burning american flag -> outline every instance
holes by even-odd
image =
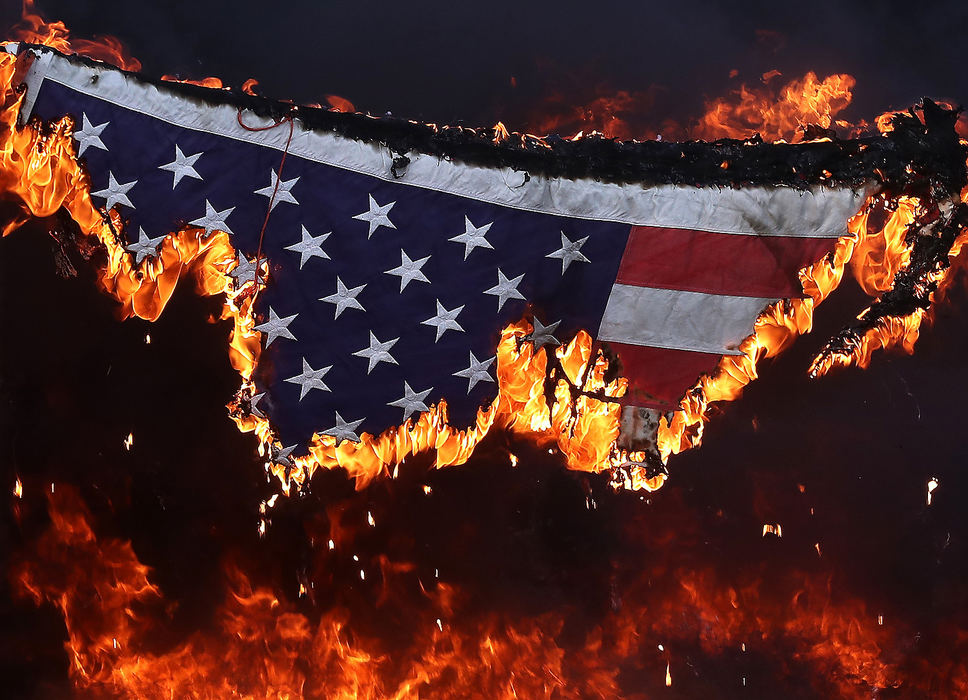
[[[764,325],[792,335],[810,329],[812,310],[836,285],[858,235],[847,224],[863,205],[909,184],[927,151],[888,137],[835,143],[822,134],[813,143],[621,144],[599,138],[563,141],[508,134],[500,126],[488,133],[307,109],[213,89],[148,80],[106,64],[24,45],[17,61],[26,89],[19,120],[73,118],[73,143],[90,183],[90,196],[113,240],[114,290],[134,285],[125,302],[127,314],[156,318],[173,286],[144,285],[179,271],[204,250],[219,279],[210,292],[227,291],[228,316],[236,318],[232,357],[245,382],[231,410],[241,427],[258,431],[280,476],[302,483],[317,465],[342,466],[373,476],[415,451],[437,447],[439,464],[462,462],[495,420],[553,434],[576,468],[624,467],[626,484],[654,486],[668,455],[698,441],[706,401],[717,399],[715,386],[688,393],[703,378],[740,374],[739,387],[755,375],[755,360],[784,344],[757,336]],[[930,205],[901,205],[890,218],[898,229],[933,211]]]

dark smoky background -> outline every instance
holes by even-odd
[[[665,119],[685,120],[701,113],[703,98],[719,96],[742,82],[758,83],[765,72],[778,69],[789,80],[811,70],[822,76],[846,72],[858,79],[851,116],[871,118],[890,108],[907,108],[923,95],[962,101],[968,93],[965,34],[968,29],[968,5],[960,1],[916,3],[894,0],[878,3],[821,1],[801,4],[770,2],[579,2],[539,0],[516,3],[395,2],[312,0],[278,3],[261,1],[168,3],[155,0],[78,2],[39,0],[37,9],[46,19],[62,19],[76,36],[113,34],[129,46],[148,74],[197,78],[213,75],[236,87],[253,77],[265,96],[321,103],[329,93],[348,98],[359,110],[425,121],[489,126],[500,119],[515,130],[524,130],[541,115],[542,102],[560,95],[573,105],[622,90],[649,96],[639,104]],[[19,3],[4,0],[5,27],[20,15]]]
[[[725,589],[758,577],[765,603],[784,605],[799,588],[790,579],[816,580],[831,596],[863,599],[869,625],[879,615],[898,632],[884,652],[893,662],[916,670],[925,658],[943,657],[949,628],[965,629],[968,598],[968,494],[963,399],[968,382],[968,296],[960,279],[909,357],[880,353],[868,371],[850,369],[815,382],[804,375],[814,351],[866,304],[850,280],[817,313],[816,329],[775,362],[762,364],[760,378],[708,425],[703,448],[671,459],[671,480],[656,494],[612,493],[604,477],[568,472],[559,458],[502,434],[491,435],[468,465],[432,472],[427,457],[408,461],[398,478],[357,492],[341,473],[318,474],[307,497],[280,501],[265,539],[258,538],[259,502],[275,491],[265,478],[252,435],[240,435],[222,408],[239,384],[226,353],[228,326],[212,321],[219,304],[199,298],[183,283],[158,323],[116,322],[112,302],[98,291],[93,271],[79,264],[76,279],[57,276],[49,222],[34,222],[0,242],[0,466],[5,490],[22,478],[25,498],[6,510],[0,529],[0,565],[9,572],[46,524],[44,493],[52,484],[77,486],[105,536],[128,538],[173,607],[160,644],[209,625],[224,593],[223,566],[228,559],[294,601],[299,583],[316,579],[320,591],[300,602],[307,614],[335,603],[351,608],[356,626],[387,638],[407,636],[406,619],[388,627],[379,597],[378,555],[415,564],[421,582],[439,577],[463,591],[468,616],[497,610],[511,619],[568,609],[566,635],[579,637],[605,614],[651,605],[659,615],[680,571],[704,571]],[[36,8],[49,20],[63,19],[75,35],[115,34],[152,75],[217,76],[233,86],[255,77],[264,95],[311,103],[336,93],[370,113],[475,125],[498,121],[523,130],[556,94],[582,101],[605,90],[649,92],[659,115],[685,121],[701,113],[704,100],[776,68],[787,78],[844,71],[858,79],[849,118],[870,118],[890,107],[907,107],[922,95],[959,100],[968,95],[965,47],[968,7],[965,3],[791,4],[771,3],[522,3],[516,6],[425,2],[173,3],[113,2],[44,2]],[[709,654],[701,642],[709,623],[684,612],[679,619],[672,666],[677,697],[826,697],[837,689],[804,660],[770,656],[771,639],[748,656]],[[0,664],[8,697],[64,697],[68,692],[64,625],[57,611],[19,599],[6,575],[0,582]],[[661,691],[666,657],[658,654],[627,680],[635,691]],[[412,578],[396,594],[420,615],[422,600]],[[320,554],[319,542],[338,531],[351,549]],[[0,26],[19,18],[20,3],[3,2]],[[373,575],[363,583],[348,552],[357,552]],[[765,523],[781,523],[784,537],[761,536]],[[928,507],[927,480],[941,481]],[[507,463],[509,450],[522,457],[517,469]]]

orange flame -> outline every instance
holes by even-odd
[[[789,140],[794,142],[800,138],[799,130],[811,123],[829,129],[833,118],[851,102],[855,79],[847,74],[834,74],[819,81],[815,73],[809,71],[803,78],[790,81],[775,95],[767,88],[748,88],[744,85],[727,97],[715,99],[706,104],[706,111],[693,132],[695,136],[705,139],[729,138],[744,139],[757,132],[767,141]]]
[[[69,30],[62,21],[47,22],[35,12],[34,0],[23,0],[21,21],[10,30],[10,40],[46,45],[68,54],[74,53],[113,64],[125,70],[136,71],[141,70],[141,63],[129,53],[119,39],[109,35],[97,37],[93,40],[71,38]]]
[[[671,649],[688,645],[715,659],[733,649],[771,659],[787,674],[792,663],[807,666],[817,696],[869,697],[880,689],[900,688],[912,696],[962,697],[968,688],[963,659],[968,640],[962,632],[951,635],[951,664],[900,665],[891,641],[915,635],[899,622],[885,625],[883,611],[871,612],[865,603],[835,590],[830,578],[793,575],[768,585],[758,571],[736,582],[724,582],[709,570],[659,569],[622,588],[623,610],[607,612],[580,638],[564,641],[562,616],[551,613],[506,621],[497,612],[482,617],[467,613],[461,592],[442,581],[425,588],[397,648],[364,633],[352,614],[338,605],[315,612],[306,599],[297,604],[254,582],[237,566],[226,566],[226,594],[215,612],[213,629],[195,629],[182,638],[156,634],[170,610],[148,567],[141,563],[128,541],[98,537],[87,508],[72,489],[65,487],[48,496],[51,525],[11,573],[14,589],[37,604],[53,604],[66,625],[70,677],[77,688],[95,695],[147,698],[287,697],[292,698],[484,698],[488,699],[622,697],[621,671],[645,670],[655,692],[672,684]],[[414,575],[412,566],[378,557],[384,582]],[[664,592],[659,602],[655,586],[662,580]],[[381,594],[377,606],[386,604],[386,594]]]

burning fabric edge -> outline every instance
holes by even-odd
[[[320,112],[192,86],[157,84],[100,63],[66,57],[45,47],[20,47],[20,59],[1,55],[4,81],[3,189],[22,199],[26,215],[51,216],[63,206],[86,236],[99,241],[108,255],[101,284],[123,304],[122,317],[158,318],[182,274],[193,273],[202,294],[226,294],[222,317],[233,321],[229,355],[244,384],[228,408],[241,430],[255,431],[284,490],[306,487],[316,469],[342,467],[362,486],[417,452],[435,449],[435,467],[463,463],[495,423],[559,447],[573,469],[611,472],[617,487],[656,489],[664,482],[667,457],[699,444],[709,403],[735,398],[756,375],[756,361],[782,351],[798,334],[811,330],[813,309],[837,287],[849,261],[861,276],[880,276],[875,292],[886,292],[842,339],[827,348],[811,370],[815,375],[833,364],[865,363],[874,348],[900,342],[908,346],[964,235],[965,204],[956,200],[965,180],[965,151],[953,132],[954,113],[925,102],[922,119],[899,116],[890,135],[844,142],[829,139],[795,146],[729,141],[706,144],[617,143],[594,137],[564,143],[508,134],[501,129],[475,131]],[[554,328],[525,319],[505,325],[496,351],[498,393],[466,431],[451,426],[445,401],[415,411],[418,417],[381,433],[313,433],[306,457],[295,457],[279,442],[261,406],[252,376],[260,365],[263,335],[274,340],[271,320],[258,324],[256,302],[276,261],[263,256],[261,235],[254,261],[239,253],[225,221],[229,214],[192,221],[165,237],[123,244],[121,232],[135,229],[122,220],[118,204],[131,204],[112,173],[104,211],[91,202],[91,176],[76,158],[106,151],[96,124],[85,121],[77,132],[70,117],[46,126],[14,126],[35,105],[42,81],[54,71],[55,83],[71,74],[89,79],[86,89],[117,99],[119,86],[147,91],[164,99],[189,99],[203,119],[222,107],[243,129],[263,134],[277,155],[305,155],[305,141],[323,134],[379,155],[380,179],[391,182],[465,168],[504,179],[493,196],[506,206],[533,206],[554,186],[553,199],[566,202],[569,187],[584,203],[611,192],[612,215],[643,230],[639,240],[652,244],[656,230],[683,230],[681,221],[645,227],[634,200],[613,196],[617,190],[684,183],[711,186],[755,185],[780,194],[817,191],[817,184],[841,187],[846,195],[806,219],[807,240],[820,236],[834,246],[817,262],[798,269],[799,287],[786,293],[739,294],[760,303],[746,316],[754,334],[744,331],[676,405],[631,394],[611,338],[580,331],[552,352]],[[633,264],[650,264],[649,255],[636,257],[630,243],[620,254],[618,278],[608,297],[609,306]],[[266,192],[269,213],[290,194],[278,161]],[[563,231],[559,256],[546,255],[564,271],[573,263],[589,262]],[[176,147],[173,192],[181,176],[202,179]],[[488,240],[467,220],[464,259]],[[369,240],[382,215],[371,194]],[[897,250],[891,255],[858,255],[879,243]],[[843,231],[842,223],[866,196],[868,201]],[[743,232],[756,239],[777,232],[760,228]],[[876,233],[869,231],[871,216],[885,221]],[[176,217],[165,211],[167,232]],[[26,93],[13,92],[23,78]]]

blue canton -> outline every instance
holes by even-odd
[[[377,434],[446,398],[453,425],[470,425],[478,408],[497,394],[494,354],[503,326],[533,313],[564,342],[580,329],[597,332],[628,236],[628,225],[523,211],[323,165],[289,154],[282,172],[265,235],[263,254],[271,263],[270,280],[257,305],[265,349],[255,380],[262,397],[258,408],[270,416],[283,444],[306,444],[315,431],[353,440],[364,431]],[[47,81],[42,87],[33,112],[46,120],[73,114],[81,156],[91,176],[94,203],[118,207],[127,224],[128,249],[140,259],[151,255],[158,238],[186,224],[230,233],[236,250],[253,260],[282,154],[264,146],[185,129]]]

